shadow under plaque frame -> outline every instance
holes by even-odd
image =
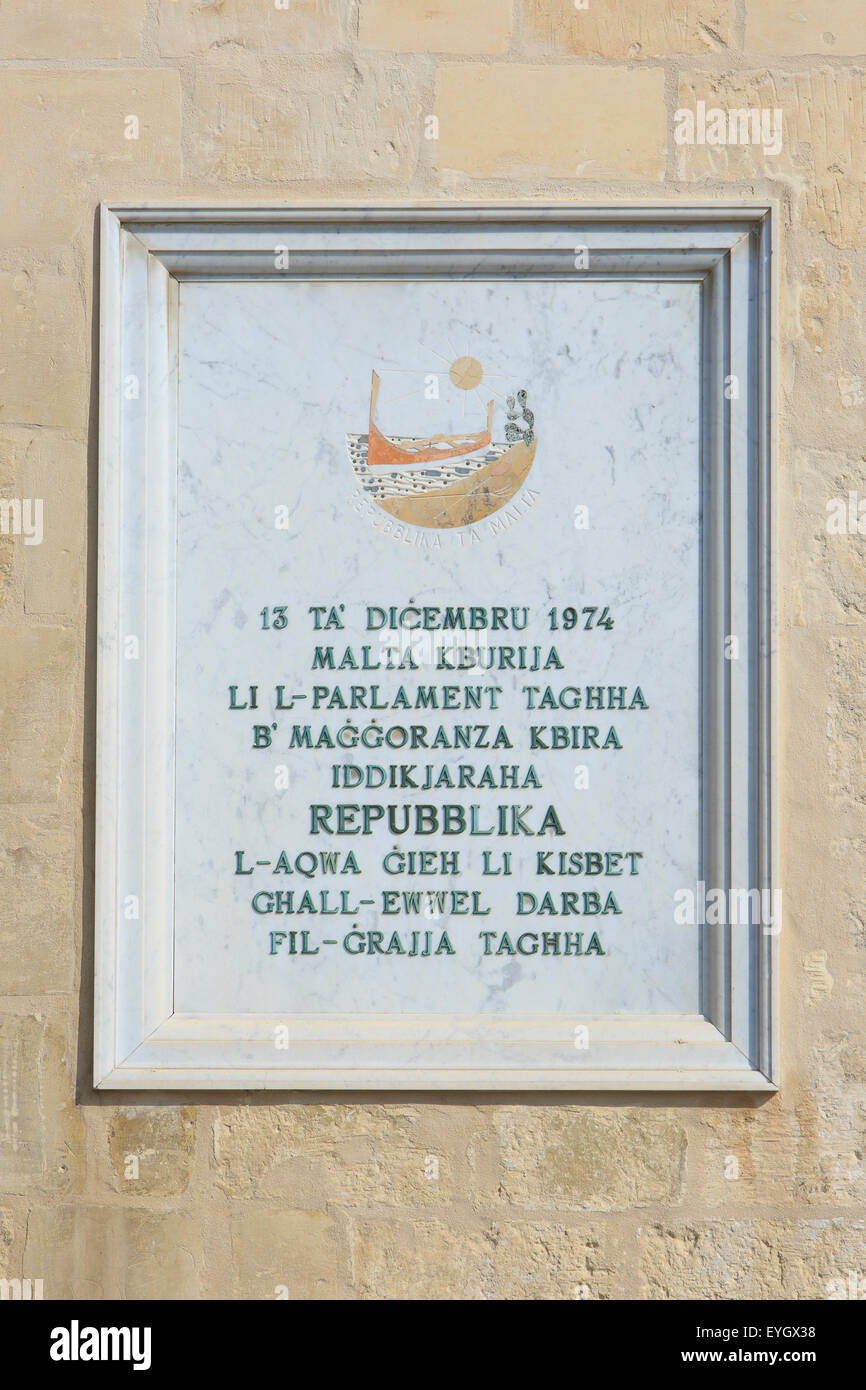
[[[689,280],[701,285],[701,434],[701,879],[710,886],[775,889],[774,730],[775,569],[772,494],[772,208],[766,205],[437,205],[421,207],[101,207],[100,254],[98,694],[94,1085],[114,1089],[770,1091],[778,1085],[776,924],[694,929],[703,1006],[700,1015],[592,1016],[592,1046],[575,1050],[571,1015],[294,1015],[289,1049],[274,1048],[274,1029],[284,1016],[180,1014],[173,1007],[174,878],[175,616],[178,429],[179,287],[184,280],[485,277]],[[123,899],[133,892],[143,904],[139,921],[124,920]],[[140,660],[124,660],[124,636],[138,635]],[[740,659],[725,659],[725,638],[739,635]],[[276,269],[277,247],[289,249],[289,269]],[[588,249],[588,269],[576,271],[575,249]],[[138,378],[138,398],[125,399],[124,382]]]

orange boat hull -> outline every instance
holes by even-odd
[[[457,436],[435,435],[428,439],[420,439],[409,448],[396,443],[383,434],[374,421],[380,386],[380,377],[373,370],[370,406],[367,463],[370,468],[393,467],[407,468],[426,463],[439,462],[464,456],[486,447],[491,443],[494,400],[488,402],[488,423],[486,431]]]
[[[526,480],[535,456],[537,439],[528,446],[521,442],[516,443],[501,456],[472,475],[441,488],[434,488],[413,496],[376,499],[378,506],[391,515],[411,525],[427,528],[448,528],[475,524],[496,512],[514,496]]]

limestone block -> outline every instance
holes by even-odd
[[[28,0],[22,3],[0,7],[0,60],[15,59],[66,58],[73,54],[80,59],[134,58],[141,52],[147,0],[68,0],[60,6],[52,0]]]
[[[87,1204],[34,1209],[29,1223],[24,1262],[25,1277],[43,1278],[45,1299],[194,1300],[200,1298],[204,1259],[199,1221],[193,1213],[181,1210],[159,1211]]]
[[[44,803],[58,800],[62,759],[71,734],[73,681],[77,660],[78,635],[70,629],[52,627],[14,628],[0,628],[0,650],[4,656],[0,665],[0,799],[7,803]]]
[[[828,1285],[851,1270],[862,1270],[866,1223],[845,1218],[802,1220],[791,1214],[787,1219],[701,1221],[647,1226],[639,1231],[643,1276],[640,1297],[655,1299],[821,1299],[829,1297]]]
[[[664,175],[666,139],[663,72],[659,69],[636,70],[559,65],[443,63],[439,68],[435,104],[440,136],[433,149],[437,169],[479,177],[515,177],[531,174],[573,178],[658,180]]]
[[[528,45],[536,44],[545,50],[614,59],[658,57],[682,53],[724,52],[732,43],[732,0],[620,0],[615,6],[591,2],[579,10],[573,0],[524,0],[524,34]]]
[[[4,529],[0,521],[0,613],[5,613],[13,607],[15,600],[16,569],[18,555],[23,548],[22,537],[14,535],[14,517],[11,510]],[[17,481],[17,473],[6,433],[0,430],[0,497],[8,502],[15,498],[21,501]]]
[[[85,509],[87,474],[86,446],[82,440],[60,430],[32,429],[7,429],[0,433],[0,455],[8,450],[16,473],[15,496],[31,499],[33,507],[41,501],[42,539],[38,544],[25,543],[23,538],[17,541],[24,585],[24,609],[27,614],[50,615],[71,615],[77,612],[83,596],[85,575],[86,525]]]
[[[795,1183],[795,1171],[800,1140],[800,1128],[796,1116],[781,1103],[779,1096],[758,1105],[745,1102],[743,1107],[706,1110],[702,1129],[705,1147],[698,1170],[708,1206],[730,1209],[742,1206],[762,1206],[777,1200],[792,1202]]]
[[[179,73],[169,68],[149,69],[132,67],[65,70],[6,70],[0,93],[0,145],[5,153],[0,169],[0,203],[5,211],[0,223],[0,245],[58,246],[70,241],[81,228],[90,236],[94,221],[98,201],[147,200],[155,184],[179,178],[181,94]],[[52,398],[43,386],[45,403]],[[85,397],[79,382],[76,395]],[[28,195],[20,196],[25,181]]]
[[[235,1274],[234,1297],[245,1299],[336,1299],[344,1296],[347,1261],[345,1241],[337,1220],[323,1211],[300,1211],[264,1208],[243,1204],[234,1210],[232,1216],[232,1255]]]
[[[866,53],[866,29],[862,4],[857,0],[802,0],[746,0],[745,51],[773,54],[824,54],[836,56]]]
[[[675,144],[675,178],[696,181],[766,178],[788,184],[795,199],[798,222],[840,247],[866,245],[866,76],[860,69],[821,67],[810,71],[785,73],[774,66],[772,71],[732,72],[718,75],[702,74],[681,77],[677,109],[696,113],[698,101],[704,101],[704,110],[755,111],[767,114],[769,141]],[[781,112],[781,148],[774,154],[773,125],[775,111]]]
[[[0,417],[5,425],[53,426],[84,428],[88,410],[88,387],[86,318],[84,302],[74,280],[22,269],[16,272],[0,270],[0,319],[5,327],[0,342]],[[0,239],[8,222],[5,216],[0,221]],[[13,221],[16,213],[10,202],[10,216]],[[0,164],[0,185],[5,176]]]
[[[265,69],[247,64],[196,68],[194,114],[186,144],[188,174],[203,181],[224,184],[283,185],[286,180],[407,180],[414,170],[422,128],[421,107],[409,70],[374,58],[357,62],[338,57],[275,60]]]
[[[512,25],[512,0],[477,0],[470,6],[463,0],[362,0],[359,17],[359,41],[363,46],[412,54],[430,52],[476,54],[504,52],[508,48]]]
[[[329,51],[341,41],[339,0],[281,0],[279,7],[274,0],[223,0],[218,4],[206,4],[199,0],[161,0],[157,12],[156,43],[160,54],[166,57],[182,57],[207,53],[212,50],[234,46],[247,51],[268,54]]]
[[[866,680],[866,637],[859,629],[856,634],[829,637],[827,644],[830,690],[826,729],[830,792],[838,809],[862,814],[866,807],[866,708],[863,703],[862,694]]]
[[[480,1227],[451,1222],[428,1220],[409,1222],[371,1220],[352,1223],[353,1284],[360,1298],[399,1300],[488,1300],[577,1299],[591,1301],[615,1297],[616,1265],[600,1232],[581,1226],[578,1230],[552,1221],[505,1221]]]
[[[314,1208],[326,1192],[330,1200],[350,1205],[375,1203],[427,1207],[450,1203],[466,1185],[466,1151],[470,1137],[466,1125],[456,1119],[437,1128],[405,1108],[305,1105],[274,1109],[235,1107],[222,1109],[214,1123],[213,1164],[217,1185],[231,1194],[284,1198],[297,1208]]]
[[[676,1206],[682,1200],[687,1146],[686,1131],[676,1118],[656,1111],[537,1107],[530,1112],[521,1107],[500,1112],[496,1123],[502,1151],[501,1195],[514,1205],[537,1205],[605,1211],[628,1209],[658,1202]]]
[[[146,1195],[177,1195],[185,1191],[189,1185],[194,1155],[196,1124],[195,1106],[167,1107],[126,1106],[113,1111],[109,1123],[108,1138],[115,1190],[129,1194],[134,1198]]]
[[[800,448],[792,450],[793,545],[799,560],[793,571],[793,600],[796,623],[805,625],[850,624],[859,628],[866,620],[866,594],[862,580],[866,558],[866,491],[861,460],[826,451]],[[851,521],[859,527],[861,501],[863,533],[851,530]]]
[[[74,1061],[70,1039],[62,1025],[34,1015],[0,1014],[0,1192],[62,1194],[80,1190],[83,1174],[84,1127],[80,1112],[75,1107],[73,1071]]]
[[[11,811],[0,818],[0,995],[38,994],[71,991],[74,986],[75,953],[74,932],[76,889],[76,833],[50,813]]]

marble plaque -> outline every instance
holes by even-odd
[[[602,209],[445,206],[433,209],[102,209],[100,467],[99,754],[97,848],[96,1085],[112,1088],[768,1090],[776,1082],[775,941],[780,924],[773,835],[770,211],[763,207]]]

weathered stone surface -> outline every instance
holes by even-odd
[[[134,1199],[146,1195],[177,1195],[185,1191],[189,1185],[194,1155],[196,1124],[195,1106],[171,1107],[126,1106],[113,1111],[109,1124],[108,1138],[115,1190],[130,1194]]]
[[[356,1160],[361,1147],[368,1155],[375,1145],[384,1143],[411,1144],[416,1122],[414,1114],[406,1106],[392,1110],[381,1106],[315,1105],[294,1105],[289,1107],[268,1108],[240,1106],[222,1107],[213,1125],[213,1161],[218,1185],[233,1195],[248,1195],[271,1192],[270,1183],[280,1183],[281,1169],[300,1158],[323,1158],[348,1154],[347,1163]]]
[[[8,1281],[0,1287],[0,1300],[11,1301],[41,1299],[45,1292],[41,1284],[33,1280],[27,1281],[22,1276],[24,1245],[29,1215],[28,1206],[23,1201],[12,1199],[8,1204],[0,1208],[0,1279]]]
[[[86,523],[85,519],[86,451],[83,439],[62,430],[0,424],[0,509],[5,500],[10,511],[0,510],[0,601],[10,610],[43,616],[76,614],[83,596]],[[25,348],[29,337],[34,341],[36,355],[27,359],[38,368],[38,355],[54,340],[51,319],[64,315],[66,296],[75,292],[71,280],[58,284],[42,276],[41,289],[47,320],[25,317],[23,295],[16,295],[9,322],[20,325]],[[0,379],[0,396],[5,379],[9,394],[4,415],[12,418],[12,390],[16,391],[15,413],[41,415],[39,399],[45,383],[27,379],[21,364],[16,364],[13,372]],[[27,534],[28,505],[31,526],[38,524],[36,534]],[[81,373],[70,365],[72,383],[74,387]],[[30,276],[22,276],[21,282],[32,289]],[[69,325],[74,345],[75,320]],[[12,345],[6,344],[10,358],[15,357]],[[57,359],[50,379],[57,378]],[[12,280],[6,278],[5,289],[10,291]],[[20,509],[17,523],[14,504]],[[5,283],[0,278],[0,296]]]
[[[376,1220],[352,1223],[352,1285],[361,1298],[401,1300],[502,1299],[564,1299],[599,1300],[611,1297],[617,1274],[613,1258],[606,1253],[602,1234],[584,1227],[571,1228],[558,1223],[502,1221],[479,1227],[429,1220],[406,1223]]]
[[[24,1276],[44,1279],[44,1298],[55,1300],[85,1299],[166,1300],[198,1299],[201,1295],[204,1259],[199,1221],[193,1214],[181,1210],[155,1211],[125,1207],[80,1204],[34,1210],[29,1222],[24,1261]]]
[[[34,1015],[0,1014],[0,1192],[60,1194],[80,1190],[84,1163],[84,1123],[74,1103],[73,1058],[70,1039],[60,1025]]]
[[[83,227],[90,237],[96,203],[101,199],[119,201],[125,198],[146,200],[154,184],[180,175],[180,75],[171,69],[97,68],[88,70],[6,70],[0,92],[0,142],[5,154],[0,169],[0,203],[5,211],[0,223],[0,245],[63,246]],[[81,399],[81,420],[85,412],[85,392],[80,381],[75,392]],[[51,406],[51,390],[43,385],[43,406]],[[138,123],[137,139],[127,135],[136,128],[126,118],[135,117]],[[27,197],[20,196],[23,180],[27,185]],[[53,418],[45,423],[68,423]]]
[[[364,0],[359,13],[359,40],[363,46],[412,54],[431,52],[476,54],[483,53],[502,53],[507,49],[512,27],[512,0],[478,0],[468,7],[463,0]]]
[[[724,52],[732,43],[732,0],[662,0],[649,5],[639,0],[627,0],[614,6],[591,3],[579,10],[573,0],[524,0],[524,35],[527,43],[540,45],[544,51],[557,51],[615,59],[638,59],[685,53]]]
[[[818,903],[815,899],[801,907],[800,893],[807,893],[816,875],[803,873],[804,858],[814,835],[813,813],[816,797],[828,797],[829,779],[827,761],[827,670],[826,631],[820,627],[792,627],[786,635],[785,695],[792,708],[793,722],[781,731],[780,753],[783,758],[798,749],[804,773],[804,781],[789,790],[788,812],[790,829],[782,852],[791,856],[787,863],[787,883],[796,885],[796,891],[785,894],[784,911],[786,925],[796,925],[801,942],[810,940],[808,927]],[[815,671],[817,678],[808,683],[797,679],[796,672],[804,669]]]
[[[829,1297],[828,1285],[851,1270],[862,1270],[866,1223],[842,1218],[799,1220],[793,1215],[786,1220],[723,1220],[646,1226],[639,1231],[643,1276],[641,1297],[655,1299],[821,1299]]]
[[[796,622],[800,624],[851,624],[859,627],[866,619],[866,595],[862,581],[866,556],[866,511],[864,507],[864,535],[847,530],[840,534],[836,527],[837,520],[843,512],[845,522],[859,515],[859,503],[866,500],[866,489],[862,493],[864,468],[863,459],[849,459],[824,451],[797,449],[792,452],[792,486],[794,517],[793,544],[805,560],[793,577],[792,597]]]
[[[57,822],[56,816],[37,812],[27,814],[12,812],[0,817],[0,995],[40,994],[70,991],[74,986],[75,850],[75,833]]]
[[[836,890],[833,906],[835,935],[839,935],[841,950],[831,942],[840,974],[837,1002],[857,1012],[857,998],[866,980],[866,882],[862,871],[863,860],[866,855],[866,817],[861,803],[856,803],[851,814],[836,828],[844,832],[829,841],[829,872],[832,876]],[[856,1028],[856,1019],[851,1023]]]
[[[406,180],[415,167],[421,134],[421,107],[410,72],[371,58],[353,63],[343,57],[275,60],[265,72],[248,64],[216,68],[204,65],[196,71],[194,133],[189,145],[188,170],[203,182],[281,184],[286,181],[377,180]]]
[[[841,262],[835,275],[830,272],[822,259],[814,258],[806,267],[801,280],[797,300],[799,332],[810,348],[817,353],[825,354],[837,344],[841,325],[846,320],[856,322],[858,310],[851,266],[846,262]],[[851,403],[846,403],[845,408],[851,408]]]
[[[803,1139],[797,1156],[795,1200],[834,1211],[862,1205],[866,1199],[866,1085],[849,1086],[828,1085],[824,1082],[812,1095],[806,1096],[798,1108],[797,1116]]]
[[[686,1130],[674,1117],[653,1111],[627,1111],[539,1107],[530,1112],[521,1107],[500,1112],[496,1121],[502,1152],[501,1196],[514,1205],[537,1205],[605,1211],[639,1207],[658,1202],[676,1206],[682,1199],[687,1145]]]
[[[0,801],[11,803],[40,803],[57,801],[62,761],[68,743],[72,722],[72,680],[76,662],[77,635],[70,629],[48,627],[14,628],[0,628],[0,650],[4,654],[0,674]]]
[[[866,241],[866,76],[860,69],[823,67],[810,72],[742,72],[682,77],[679,88],[678,109],[696,111],[696,102],[703,100],[707,109],[782,111],[782,144],[779,153],[770,153],[762,143],[676,144],[675,177],[688,180],[745,180],[761,177],[787,182],[796,201],[798,221],[836,246],[862,247]]]
[[[77,612],[84,593],[86,524],[85,509],[87,470],[86,447],[83,441],[55,430],[18,431],[18,479],[22,496],[43,500],[43,539],[40,545],[25,545],[22,541],[25,613],[41,615],[73,615]]]
[[[14,1229],[14,1218],[11,1211],[0,1207],[0,1276],[14,1276],[13,1261]]]
[[[792,244],[798,268],[796,285],[783,295],[780,331],[785,383],[783,403],[787,427],[797,444],[823,451],[836,451],[859,460],[866,417],[866,356],[863,349],[858,298],[859,253],[836,256],[829,247],[827,255],[815,255],[815,235],[804,231]],[[798,578],[808,567],[798,565]]]
[[[227,45],[267,54],[327,51],[339,44],[341,36],[339,0],[285,0],[278,9],[275,0],[223,0],[218,4],[191,3],[187,0],[161,0],[157,13],[156,43],[161,56],[170,57],[205,54],[214,49],[226,50]]]
[[[244,1299],[335,1299],[343,1296],[348,1270],[345,1238],[336,1219],[323,1211],[297,1211],[254,1207],[244,1204],[233,1211],[231,1239],[235,1274],[234,1297]]]
[[[73,280],[25,270],[0,272],[0,317],[5,329],[0,344],[0,418],[5,425],[15,424],[70,427],[83,427],[87,417],[86,320],[84,304]],[[0,240],[7,222],[0,218]],[[15,444],[7,442],[6,447],[13,450]],[[0,184],[4,176],[0,167]]]
[[[825,0],[747,0],[745,46],[747,51],[778,54],[825,54],[833,56],[860,54],[866,52],[866,34],[862,4],[857,0],[835,0],[831,5]]]
[[[762,1206],[780,1200],[792,1201],[795,1182],[795,1170],[800,1140],[800,1128],[796,1117],[775,1098],[762,1104],[707,1111],[704,1122],[705,1148],[699,1167],[705,1202],[711,1207]]]
[[[834,636],[827,642],[830,662],[831,702],[827,712],[827,746],[831,795],[848,808],[863,810],[866,806],[866,707],[861,699],[866,683],[866,635]]]
[[[5,5],[0,9],[0,60],[15,59],[67,58],[72,53],[80,59],[134,58],[140,53],[147,5],[146,0],[72,0],[60,6],[50,0],[28,0],[27,4]]]
[[[422,1115],[406,1107],[294,1106],[277,1110],[241,1107],[222,1110],[213,1125],[213,1161],[218,1185],[231,1194],[284,1198],[297,1208],[314,1208],[326,1192],[330,1200],[351,1206],[372,1203],[428,1208],[452,1202],[467,1185],[467,1152],[473,1135],[468,1120],[453,1116]]]
[[[836,1031],[818,1038],[814,1051],[814,1072],[813,1079],[815,1088],[844,1088],[850,1093],[854,1087],[860,1095],[866,1087],[866,1040],[857,1032]]]
[[[14,535],[14,518],[11,512],[5,526],[0,512],[0,614],[12,608],[14,601],[13,592],[16,580],[17,553],[23,548],[20,536]],[[0,431],[0,499],[10,502],[16,498],[20,501],[17,483],[17,473],[5,432]]]
[[[664,74],[660,69],[635,70],[536,64],[442,64],[439,69],[435,105],[440,137],[432,152],[438,170],[482,177],[512,177],[530,174],[545,174],[568,178],[657,180],[664,175],[666,137]]]

